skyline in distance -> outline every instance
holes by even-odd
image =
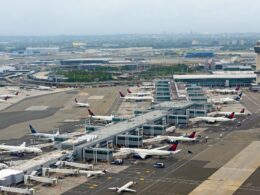
[[[128,34],[153,34],[176,33],[199,33],[203,34],[222,33],[256,33],[260,32],[260,27],[257,23],[259,17],[257,8],[260,7],[260,1],[256,0],[220,0],[216,1],[202,0],[176,0],[172,1],[168,0],[100,0],[96,1],[90,0],[13,0],[1,0],[0,13],[0,24],[1,26],[0,35],[12,36],[19,35],[31,36],[32,35],[38,36],[61,35],[93,35]]]

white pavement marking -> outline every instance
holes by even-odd
[[[28,111],[42,111],[47,109],[49,107],[47,106],[30,106],[30,107],[25,110]]]
[[[91,100],[100,100],[104,98],[104,96],[89,96],[88,99]]]
[[[205,181],[191,192],[190,195],[208,195],[213,194],[218,195],[233,194],[250,176],[260,165],[260,155],[257,155],[259,151],[260,147],[260,141],[254,141],[244,149],[212,175]]]

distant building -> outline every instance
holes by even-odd
[[[183,82],[189,84],[195,84],[201,86],[207,86],[211,87],[215,86],[226,87],[239,86],[237,85],[244,86],[249,86],[256,81],[256,74],[246,74],[242,73],[236,74],[231,73],[229,74],[225,74],[207,75],[174,75],[173,78],[175,82]]]
[[[68,65],[67,66],[71,65],[76,66],[80,65],[97,64],[107,64],[109,63],[109,59],[107,58],[81,58],[77,59],[70,59],[62,60],[61,59],[60,64],[64,66]]]
[[[59,47],[27,47],[25,51],[25,55],[50,55],[57,54],[59,51]]]
[[[190,58],[209,58],[214,57],[214,53],[212,52],[189,52],[185,54],[185,57]]]

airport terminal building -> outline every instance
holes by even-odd
[[[173,78],[175,82],[182,82],[188,84],[195,84],[199,86],[212,87],[217,86],[222,87],[226,87],[243,86],[251,86],[251,84],[255,82],[256,78],[256,75],[252,73],[253,74],[245,74],[241,73],[239,74],[221,74],[201,75],[174,75]]]

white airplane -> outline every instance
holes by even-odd
[[[250,115],[250,113],[246,113],[245,110],[245,108],[244,108],[239,112],[235,112],[235,115],[240,116]],[[228,116],[233,112],[216,112],[217,115],[221,115]]]
[[[142,89],[145,90],[153,90],[155,87],[152,85],[143,85],[137,84],[137,87]]]
[[[177,148],[178,142],[172,144],[168,151],[164,150],[160,150],[166,147],[168,146],[165,146],[152,149],[148,149],[130,148],[120,148],[120,152],[127,154],[136,154],[142,158],[143,159],[144,159],[148,156],[167,156],[175,154],[181,151],[182,150],[176,150]]]
[[[83,103],[78,101],[76,97],[74,100],[76,105],[78,105],[80,107],[89,107],[91,106],[87,103]]]
[[[88,110],[89,114],[91,118],[91,119],[95,120],[100,121],[112,122],[114,117],[116,117],[112,115],[110,116],[101,116],[95,115],[89,108]]]
[[[229,97],[217,99],[212,99],[210,102],[214,104],[223,104],[236,103],[240,101],[242,97],[242,92],[237,96],[232,97],[234,98]]]
[[[2,163],[0,163],[0,170],[3,169],[8,168],[8,166],[6,164]]]
[[[147,143],[160,142],[166,140],[171,141],[169,142],[184,141],[182,142],[189,141],[187,142],[191,141],[195,141],[196,140],[195,133],[196,135],[196,131],[194,131],[188,136],[182,136],[184,135],[180,136],[157,136],[153,138],[149,139],[143,140],[143,143]]]
[[[223,94],[237,94],[239,92],[240,88],[240,86],[238,86],[234,89],[219,89],[209,90],[212,92]]]
[[[37,88],[38,90],[47,91],[52,91],[54,89],[52,87],[44,86],[38,86]]]
[[[29,124],[29,128],[30,128],[32,134],[31,135],[36,137],[43,138],[50,141],[54,142],[55,141],[61,141],[59,140],[63,141],[66,140],[70,138],[71,138],[73,137],[68,134],[60,134],[59,130],[56,130],[58,131],[54,134],[44,133],[39,133],[36,129],[32,127],[33,126]]]
[[[234,115],[235,117],[235,113],[233,111],[229,116],[221,117],[212,117],[208,116],[202,117],[196,117],[189,120],[192,122],[201,122],[199,121],[204,122],[212,123],[221,122],[233,121],[235,120]]]
[[[152,96],[126,96],[121,92],[119,92],[120,96],[120,98],[125,100],[128,101],[152,101],[153,103],[154,99]]]
[[[150,92],[140,92],[134,93],[129,89],[127,89],[128,94],[132,96],[139,96],[137,97],[146,96],[150,96],[153,94]]]
[[[0,95],[0,98],[5,100],[18,96],[19,92],[18,90],[15,94],[6,94]]]
[[[137,183],[133,181],[130,181],[121,187],[111,187],[107,189],[115,191],[120,194],[120,193],[125,192],[134,192],[135,194],[136,190],[128,188],[134,185],[135,184]]]
[[[30,153],[41,154],[42,152],[43,151],[39,148],[35,147],[28,147],[26,146],[26,142],[24,142],[19,146],[14,146],[2,144],[0,146],[0,150],[5,151],[1,153],[12,153],[17,154]]]

